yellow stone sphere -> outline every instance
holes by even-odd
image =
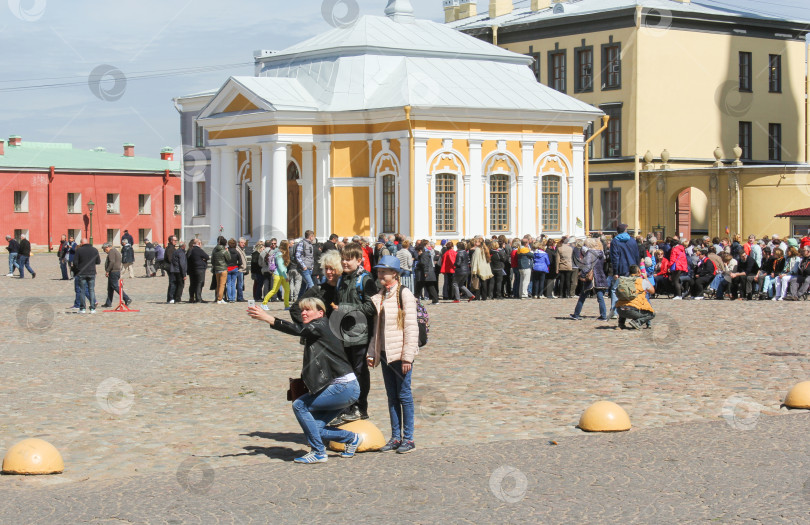
[[[338,426],[338,428],[363,435],[363,441],[358,448],[358,452],[376,451],[383,447],[386,443],[385,438],[380,430],[369,420],[358,420]],[[328,446],[332,451],[342,452],[346,444],[330,441]]]
[[[631,423],[628,415],[624,409],[615,403],[608,401],[598,401],[586,409],[583,413],[580,419],[579,426],[582,430],[590,432],[611,432],[626,431],[631,428]]]
[[[805,381],[797,384],[789,390],[784,401],[784,405],[790,408],[810,409],[810,381]]]
[[[37,438],[30,438],[17,443],[9,449],[4,458],[2,468],[3,474],[19,474],[32,475],[61,473],[64,469],[64,462],[58,450],[48,442]]]

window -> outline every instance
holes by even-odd
[[[173,235],[174,235],[176,239],[180,240],[181,238],[181,230],[179,229],[174,229],[174,231]]]
[[[739,52],[739,91],[746,92],[752,92],[752,54],[749,52]]]
[[[505,232],[510,230],[509,225],[509,216],[510,212],[509,199],[509,185],[510,179],[508,175],[500,175],[490,175],[490,231],[495,232]]]
[[[603,146],[603,150],[602,154],[603,158],[621,157],[622,138],[621,135],[621,116],[622,106],[619,104],[599,106],[610,118],[608,123],[608,127],[604,133],[602,142]]]
[[[439,174],[435,176],[436,188],[436,232],[453,232],[456,228],[455,218],[456,214],[456,175],[452,174]]]
[[[575,49],[575,61],[576,65],[575,74],[575,92],[579,93],[584,92],[593,92],[593,46],[586,47]]]
[[[769,92],[776,93],[781,93],[782,89],[781,82],[782,77],[781,70],[781,55],[769,55]]]
[[[204,128],[196,122],[194,122],[195,147],[200,148],[205,147],[205,137],[204,132],[205,134]]]
[[[752,160],[752,123],[741,121],[739,124],[739,145],[742,150],[741,159],[746,160]]]
[[[395,176],[392,174],[382,176],[382,222],[383,232],[388,233],[392,233],[396,231],[396,193]]]
[[[81,193],[67,193],[67,205],[68,213],[74,213],[76,214],[81,213]]]
[[[106,242],[110,243],[114,245],[120,245],[120,229],[106,229],[107,237]]]
[[[560,224],[560,197],[561,177],[555,176],[544,176],[542,179],[542,227],[544,231],[561,231]]]
[[[146,242],[151,242],[152,234],[152,229],[144,229],[142,228],[138,230],[138,246],[145,246]]]
[[[151,214],[151,194],[139,194],[139,214]]]
[[[73,237],[74,241],[78,243],[81,237],[81,229],[68,229],[67,233],[69,237]]]
[[[602,230],[616,230],[621,220],[621,193],[619,189],[610,189],[602,189],[601,210],[602,208]]]
[[[541,80],[541,53],[530,52],[528,56],[530,56],[534,60],[531,66],[533,72],[537,81],[540,82]]]
[[[549,86],[558,91],[565,93],[566,91],[566,50],[560,51],[556,50],[549,52]]]
[[[621,89],[621,49],[620,44],[611,44],[602,45],[602,90]]]
[[[108,214],[119,214],[120,212],[119,199],[120,201],[120,194],[113,194],[107,193],[107,200],[106,204],[107,210],[106,210]]]
[[[781,124],[769,123],[768,149],[769,161],[782,161],[782,150],[781,146],[782,140],[782,131]]]
[[[206,215],[206,185],[205,181],[200,181],[196,183],[195,215],[196,216],[202,216]]]
[[[29,212],[28,203],[28,191],[14,191],[14,212]]]
[[[29,230],[25,229],[15,229],[14,232],[14,236],[15,240],[20,241],[22,236],[25,235],[26,239],[29,239]]]
[[[584,138],[586,141],[592,137],[594,133],[594,123],[592,122],[586,126],[584,130]],[[588,158],[591,159],[594,157],[594,151],[593,140],[588,145]]]
[[[182,208],[181,195],[175,195],[174,198],[174,214],[179,216],[182,212]]]

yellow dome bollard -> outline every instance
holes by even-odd
[[[19,442],[10,448],[3,459],[2,472],[6,474],[38,475],[43,474],[57,474],[64,471],[64,462],[58,450],[48,442],[37,438],[29,438]]]
[[[797,384],[790,389],[786,396],[783,404],[790,408],[810,409],[810,381],[805,381]]]
[[[340,425],[338,428],[363,435],[363,441],[357,451],[359,452],[376,451],[383,447],[386,443],[385,438],[380,430],[370,420],[358,420]],[[333,451],[342,452],[346,444],[329,441],[328,447]]]
[[[628,415],[624,409],[615,403],[608,401],[598,401],[589,407],[583,412],[578,425],[580,429],[590,432],[613,432],[626,431],[631,428],[631,423]]]

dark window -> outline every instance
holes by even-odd
[[[396,230],[395,220],[396,214],[396,186],[395,177],[392,173],[382,177],[382,198],[383,232],[392,233]]]
[[[739,124],[739,145],[742,150],[741,160],[752,160],[752,123],[750,122],[741,121]]]
[[[203,181],[198,181],[196,184],[196,200],[195,204],[196,208],[195,213],[196,216],[202,216],[206,215],[206,183]]]
[[[540,82],[541,80],[541,54],[533,52],[528,54],[534,61],[531,65],[531,67],[537,81]]]
[[[593,136],[594,132],[594,123],[592,122],[586,126],[584,130],[584,138],[586,141]],[[593,142],[595,141],[591,141],[588,145],[588,157],[592,159],[594,155]]]
[[[451,232],[455,231],[456,201],[456,175],[452,174],[438,174],[435,179],[436,183],[435,189],[436,211],[436,232]]]
[[[782,161],[782,150],[781,146],[782,140],[782,131],[781,124],[770,123],[769,126],[768,149],[769,159],[771,161]]]
[[[621,117],[622,105],[611,105],[609,106],[602,106],[601,109],[610,117],[607,128],[603,134],[603,150],[602,154],[603,158],[617,157],[621,156],[622,137],[621,136]]]
[[[602,46],[602,90],[618,89],[621,88],[621,49],[620,44],[608,44]]]
[[[616,230],[617,227],[621,220],[621,192],[617,189],[602,189],[602,230]]]
[[[205,146],[204,128],[195,122],[194,124],[195,138],[195,147],[201,148]]]
[[[560,231],[561,177],[555,176],[543,176],[541,186],[542,193],[541,197],[542,207],[542,227],[544,231]]]
[[[593,91],[593,46],[575,49],[575,60],[576,64],[575,75],[575,92],[589,92]]]
[[[781,55],[769,55],[769,92],[777,93],[781,93],[782,89],[781,82],[782,78],[781,67]]]
[[[739,91],[750,92],[752,91],[752,54],[749,52],[739,52]]]
[[[509,214],[510,210],[509,201],[509,181],[510,179],[508,175],[492,175],[490,178],[490,231],[495,232],[502,232],[509,231]]]
[[[566,51],[555,51],[549,51],[549,74],[548,85],[558,91],[565,93],[566,91]]]

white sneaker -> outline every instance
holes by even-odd
[[[94,314],[96,313],[96,309],[90,309],[90,314]]]
[[[673,297],[673,300],[682,300],[682,297],[680,296],[677,296]]]
[[[779,298],[775,300],[779,301],[782,301],[783,299],[783,297],[779,297]]]
[[[171,300],[167,303],[170,304],[175,304],[175,301],[173,300]]]
[[[13,273],[8,273],[7,275],[6,273],[6,277],[13,277]]]
[[[217,304],[225,304],[227,303],[223,300],[219,300],[221,301],[217,301]]]
[[[775,297],[770,300],[774,301],[777,301],[778,299],[779,298]]]
[[[698,296],[693,298],[695,300],[702,300],[705,298],[702,296]]]
[[[269,311],[269,307],[267,305],[263,304],[260,305],[263,310],[268,311]]]
[[[86,314],[86,310],[84,309],[80,309],[78,313],[81,314]]]

